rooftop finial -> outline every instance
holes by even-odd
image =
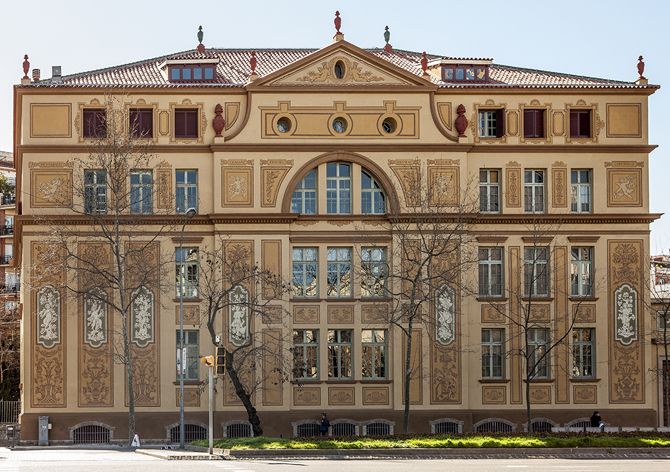
[[[203,43],[204,34],[201,24],[198,29],[197,38],[199,42],[199,43],[197,47],[198,52],[203,53],[204,53],[205,49],[205,47]]]
[[[251,82],[258,78],[258,74],[256,72],[257,62],[256,51],[252,51],[251,54],[249,61],[251,72],[249,76],[249,81]]]
[[[389,26],[385,26],[384,37],[385,43],[384,50],[388,53],[392,53],[392,47],[390,43],[389,44],[390,38],[390,33]]]
[[[643,56],[641,54],[638,59],[637,70],[638,70],[639,78],[643,79],[644,77],[645,79],[644,74],[645,64],[643,60]]]
[[[422,70],[423,72],[423,76],[428,75],[427,72],[428,61],[426,52],[424,51],[423,50],[421,57],[421,61],[420,61]]]
[[[334,23],[336,31],[334,38],[335,41],[340,41],[344,39],[344,34],[340,31],[341,27],[342,20],[340,16],[340,12],[336,10],[335,14]]]
[[[23,67],[24,77],[23,75],[22,79],[29,79],[28,72],[30,68],[30,64],[28,54],[24,55]]]

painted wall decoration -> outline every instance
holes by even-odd
[[[604,163],[607,170],[607,183],[608,195],[607,204],[610,207],[623,206],[643,206],[642,185],[642,181],[643,175],[642,171],[643,163],[634,161],[613,161]]]
[[[637,340],[637,324],[638,294],[634,287],[626,283],[615,290],[615,300],[614,304],[615,310],[615,339],[625,345],[630,345],[633,341]]]
[[[437,293],[435,299],[435,320],[436,330],[435,334],[437,342],[446,346],[453,342],[455,338],[455,293],[453,288],[445,285]]]
[[[37,342],[46,348],[51,348],[61,342],[60,320],[61,316],[60,305],[60,294],[57,289],[52,286],[47,286],[40,288],[37,294]]]
[[[140,347],[145,347],[154,340],[154,297],[152,292],[145,287],[141,287],[132,293],[134,300],[131,307],[131,341]]]
[[[249,315],[249,309],[248,305],[249,299],[249,294],[247,289],[238,284],[229,294],[229,340],[233,345],[238,347],[246,345],[250,342]]]
[[[107,342],[107,307],[105,301],[106,295],[101,289],[93,289],[84,296],[84,342],[90,346],[96,348]]]

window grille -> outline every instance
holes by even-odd
[[[347,436],[356,436],[356,424],[349,422],[341,422],[337,423],[332,423],[332,436],[344,437]]]
[[[227,438],[234,438],[251,437],[253,436],[251,424],[247,423],[241,422],[239,423],[233,423],[226,425],[225,433]]]
[[[474,428],[474,432],[479,433],[509,433],[513,432],[513,426],[509,423],[505,421],[501,420],[494,420],[486,420],[475,425]]]
[[[296,437],[310,437],[319,435],[319,423],[304,423],[297,425],[296,430]]]
[[[365,436],[387,436],[391,434],[391,427],[389,424],[380,422],[373,422],[365,425]]]
[[[460,424],[452,421],[444,421],[433,424],[434,434],[457,434],[461,433]]]
[[[531,425],[532,432],[538,433],[542,433],[551,432],[554,426],[555,425],[550,422],[546,420],[538,419],[536,420],[532,420]]]
[[[111,429],[101,425],[83,425],[73,430],[73,444],[103,444],[111,442]]]
[[[207,439],[207,429],[203,426],[195,424],[189,424],[185,424],[184,439],[184,443],[189,443],[196,440],[202,440]],[[180,433],[180,428],[178,424],[170,429],[170,443],[179,443]]]

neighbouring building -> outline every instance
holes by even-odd
[[[670,256],[664,255],[651,256],[650,263],[651,267],[650,275],[652,316],[655,327],[652,338],[653,354],[656,364],[651,366],[652,371],[658,379],[658,394],[661,401],[662,420],[660,424],[670,426],[670,378]]]
[[[597,409],[610,426],[658,426],[662,415],[658,381],[647,373],[658,360],[649,338],[654,330],[647,287],[650,223],[660,216],[649,212],[649,186],[648,99],[659,87],[647,83],[641,56],[636,81],[610,80],[496,64],[492,59],[452,57],[385,47],[364,49],[346,41],[338,26],[333,42],[320,49],[215,49],[199,44],[196,49],[87,72],[62,75],[59,66],[50,79],[29,78],[26,58],[23,81],[14,88],[18,214],[16,251],[26,279],[42,236],[38,216],[54,215],[87,238],[69,212],[68,188],[74,177],[68,159],[85,155],[96,136],[93,122],[103,112],[106,93],[121,97],[130,115],[137,117],[161,164],[145,171],[143,184],[155,195],[151,209],[170,211],[179,226],[187,207],[196,207],[198,214],[186,228],[190,250],[213,244],[215,236],[226,235],[249,258],[289,279],[301,293],[280,302],[291,316],[286,324],[261,329],[292,331],[295,351],[307,352],[299,378],[269,385],[255,400],[267,435],[311,434],[323,410],[340,433],[377,434],[398,433],[402,419],[402,333],[374,316],[389,301],[364,292],[352,273],[368,247],[380,248],[374,260],[387,263],[393,238],[388,225],[390,213],[402,215],[412,203],[410,180],[418,175],[437,183],[457,209],[460,193],[468,188],[479,201],[468,229],[479,245],[478,293],[462,292],[455,306],[438,308],[453,336],[439,341],[422,329],[414,346],[410,430],[418,433],[521,430],[524,420],[524,384],[515,325],[498,310],[518,317],[520,299],[506,295],[511,287],[527,287],[535,298],[533,342],[538,350],[567,333],[565,341],[550,355],[530,387],[535,419],[547,426],[580,426]],[[79,304],[62,295],[53,307],[37,306],[36,297],[44,287],[22,285],[22,440],[36,441],[39,416],[49,416],[51,441],[69,441],[78,430],[93,425],[124,439],[127,424],[123,367],[113,363],[108,341],[92,345],[82,333],[85,316]],[[138,402],[138,431],[143,439],[173,439],[178,418],[176,350],[176,293],[164,294],[148,317],[155,333],[144,349],[143,397]],[[224,378],[216,397],[215,436],[247,434],[246,415]],[[186,395],[186,420],[198,432],[207,419],[207,397],[197,382],[207,378],[205,368],[196,365]],[[212,354],[205,328],[189,323],[189,343],[194,353]],[[540,238],[552,251],[538,251],[529,242],[531,226],[538,221],[558,228]],[[545,270],[529,284],[528,259],[542,260]],[[176,251],[175,233],[159,240],[165,251]],[[200,302],[195,295],[184,302],[190,313],[198,313]],[[40,328],[49,328],[56,336],[44,337]]]

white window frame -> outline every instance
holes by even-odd
[[[153,211],[153,175],[151,170],[132,170],[130,176],[130,209],[132,214],[151,214]],[[149,182],[143,182],[144,177],[149,177]],[[137,183],[132,183],[135,178],[139,179]]]
[[[188,299],[197,298],[199,293],[199,260],[197,247],[177,247],[175,250],[175,288],[176,297],[179,298],[181,289],[184,288],[184,298]]]
[[[505,353],[504,349],[505,343],[505,328],[483,328],[481,332],[481,345],[482,379],[503,379],[505,374]],[[499,373],[497,371],[498,367],[495,362],[496,356],[500,358]],[[495,340],[493,334],[499,333],[499,340]]]
[[[550,293],[550,284],[549,247],[545,246],[531,246],[529,247],[524,247],[524,295],[527,297],[548,297]],[[543,292],[539,291],[539,285],[542,267],[544,271],[543,277],[546,290]],[[545,259],[540,259],[538,253],[540,251],[545,251]],[[530,275],[530,280],[527,280],[528,276],[527,267],[532,266],[532,272]]]
[[[546,208],[546,189],[545,185],[546,181],[546,172],[542,169],[524,169],[524,210],[528,213],[544,213]],[[541,181],[538,181],[540,177],[541,175]]]
[[[504,285],[504,247],[479,247],[479,269],[478,273],[479,277],[479,297],[503,297],[505,288]],[[492,272],[493,266],[499,266],[499,293],[493,293],[494,284]],[[482,276],[482,267],[487,275],[487,283],[484,287],[481,280]],[[492,259],[494,251],[500,251],[500,259]],[[486,259],[481,258],[483,250],[486,254]],[[483,293],[482,288],[486,289]]]
[[[84,177],[85,196],[84,200],[85,212],[88,214],[107,214],[107,173],[105,170],[95,169],[86,169]],[[104,182],[100,182],[101,176],[104,178]],[[89,176],[93,176],[92,180],[89,181]]]
[[[318,214],[318,172],[316,168],[308,172],[298,184],[293,191],[291,202],[291,210],[293,213],[304,214]],[[307,187],[307,178],[312,175],[314,175],[314,187]],[[314,203],[314,208],[308,211],[307,204],[308,196]],[[296,203],[299,203],[299,208],[296,208]]]
[[[361,366],[362,378],[368,380],[383,380],[387,378],[388,374],[388,355],[387,346],[388,332],[384,329],[366,329],[361,331],[361,358],[362,364]],[[372,375],[366,375],[366,369],[364,368],[366,347],[371,350],[371,356],[369,369]],[[376,340],[376,334],[382,333],[383,340],[381,342]],[[376,375],[381,364],[382,375]],[[370,340],[366,341],[366,333],[370,333]]]
[[[181,359],[183,358],[187,361],[183,364],[184,380],[189,381],[195,381],[199,380],[199,357],[200,353],[199,346],[200,338],[198,330],[184,330],[183,351],[183,355],[180,356],[180,352],[179,348],[180,344],[179,340],[180,332],[178,329],[176,332],[176,371],[177,379],[180,379],[180,366],[182,366]],[[195,373],[191,372],[190,371],[189,367],[194,367]],[[195,343],[191,342],[194,337],[195,339]]]
[[[363,247],[361,250],[361,264],[362,268],[361,287],[361,297],[368,298],[378,298],[387,296],[387,282],[388,274],[387,251],[387,247]],[[381,253],[381,258],[376,257]],[[373,287],[369,288],[372,283]]]
[[[319,296],[319,251],[318,247],[294,247],[291,252],[292,262],[292,283],[293,293],[295,297],[313,298]],[[310,294],[307,293],[307,281],[308,267],[314,265],[314,278],[315,280],[314,293]],[[306,251],[314,251],[314,260],[305,260]],[[300,275],[299,285],[295,283],[297,274]],[[296,259],[296,254],[300,254],[300,258]]]
[[[328,214],[352,214],[352,175],[353,167],[350,163],[338,162],[331,162],[326,164],[326,207]],[[335,165],[336,171],[335,176],[328,176],[328,165]],[[349,176],[341,176],[342,166],[347,166],[349,170]],[[345,209],[345,200],[349,202]]]
[[[595,328],[587,327],[581,327],[577,328],[573,328],[572,339],[572,365],[573,363],[572,374],[572,378],[594,378],[596,367],[595,357],[596,353],[596,332]],[[584,340],[582,335],[584,331],[590,331],[590,341]],[[587,366],[591,374],[582,374]],[[588,367],[584,361],[589,358]],[[577,332],[580,335],[576,336]]]
[[[353,329],[328,329],[328,379],[347,380],[353,379],[354,375],[353,361],[354,357],[353,350]],[[344,352],[348,346],[349,366],[349,375],[342,375]],[[342,333],[349,332],[350,342],[342,341]],[[334,340],[331,343],[331,332],[334,336]],[[330,375],[336,371],[337,369],[337,375]],[[336,365],[332,365],[333,360],[335,360]]]
[[[294,366],[293,372],[295,379],[308,380],[318,380],[320,375],[319,362],[320,364],[319,343],[319,329],[294,329],[293,333],[294,345],[293,343]],[[312,372],[311,368],[308,369],[307,361],[308,357],[307,355],[308,349],[315,349],[315,368],[312,375],[304,375],[308,372]],[[300,352],[300,357],[302,361],[300,366],[298,366],[296,352]],[[312,341],[308,340],[307,332],[312,332]],[[300,341],[296,343],[296,337],[299,332]],[[302,375],[295,375],[298,373]]]
[[[327,247],[327,284],[326,295],[330,298],[347,298],[352,297],[353,293],[352,260],[352,247]],[[346,253],[346,258],[340,257]]]
[[[361,169],[361,214],[386,214],[386,197],[380,183],[375,179],[371,173],[365,170]],[[364,187],[364,176],[367,176],[370,180],[370,187]],[[369,208],[364,198],[365,194],[369,196]],[[381,208],[378,208],[378,200],[381,200]]]
[[[576,297],[593,297],[593,274],[594,260],[593,262],[594,251],[594,247],[576,247],[571,247],[571,278],[570,282],[571,290],[571,296]],[[588,285],[582,282],[588,278]],[[575,286],[574,279],[576,278],[578,282]],[[575,259],[575,252],[577,252],[577,256]],[[586,252],[588,257],[584,258]]]
[[[176,169],[175,174],[176,189],[175,193],[176,203],[176,213],[181,214],[186,214],[191,207],[197,210],[198,202],[198,169]],[[193,205],[189,205],[189,190],[193,190],[194,194],[194,201]],[[188,176],[192,174],[195,176],[195,183],[190,183]],[[179,189],[183,190],[183,198],[180,203],[179,194]],[[180,182],[179,177],[179,172],[183,172],[184,180]]]
[[[550,329],[544,327],[528,328],[528,348],[530,352],[528,354],[528,361],[533,368],[531,379],[546,379],[550,378],[551,371],[550,352],[546,353],[550,346]],[[535,365],[543,354],[545,355],[539,363]],[[538,336],[541,332],[544,336]]]
[[[479,130],[479,136],[483,138],[493,138],[497,137],[497,128],[499,124],[497,122],[497,110],[478,110]]]
[[[592,169],[571,169],[571,212],[576,213],[591,213],[593,210],[592,185]],[[589,182],[582,182],[584,172],[586,175]]]
[[[480,211],[482,213],[489,213],[496,214],[500,213],[500,206],[501,186],[500,179],[501,173],[500,169],[479,169]],[[491,176],[493,172],[497,173],[497,182],[492,182]],[[495,189],[495,203],[492,197],[493,189]],[[483,175],[485,175],[484,181],[482,179]],[[481,197],[485,196],[485,200]]]

